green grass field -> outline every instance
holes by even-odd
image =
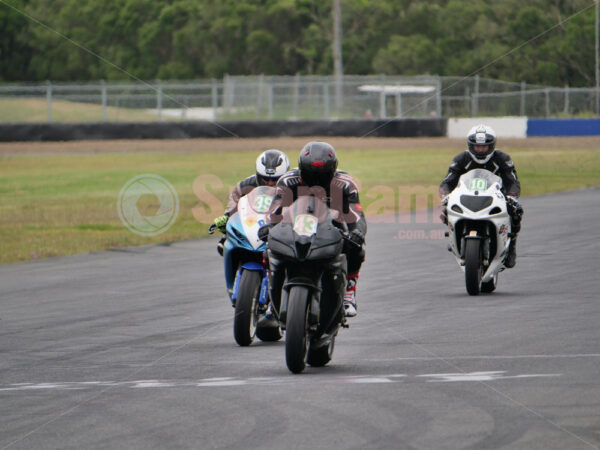
[[[42,123],[48,120],[48,107],[46,98],[13,99],[1,98],[0,103],[0,122],[31,122]],[[52,122],[103,122],[103,110],[101,105],[67,101],[54,99],[52,103]],[[140,121],[144,122],[156,120],[156,114],[148,111],[125,108],[110,107],[106,107],[106,120],[111,121]]]
[[[33,154],[0,153],[0,262],[4,263],[122,247],[197,238],[207,235],[207,225],[223,211],[230,187],[252,173],[257,151],[220,151],[179,153],[172,151],[159,152],[58,154],[53,152]],[[361,199],[367,216],[409,209],[411,195],[416,194],[421,200],[417,207],[426,207],[429,194],[437,205],[437,188],[456,150],[435,146],[415,149],[369,148],[369,140],[364,140],[365,148],[361,147],[361,140],[354,146],[339,151],[340,166],[358,179],[361,186]],[[524,146],[509,150],[518,168],[524,196],[600,184],[600,149],[593,146],[589,148],[570,148],[528,149]],[[176,223],[166,232],[154,237],[141,237],[127,230],[120,221],[117,211],[117,200],[120,190],[129,179],[139,174],[155,174],[164,177],[176,188],[180,201],[180,209]],[[146,198],[137,207],[147,215],[153,215],[159,203]],[[286,151],[292,162],[296,160],[298,151]],[[176,148],[177,143],[170,142],[170,148]]]
[[[48,118],[48,105],[46,97],[16,98],[5,98],[0,98],[0,122],[10,123],[25,122],[44,123]],[[104,120],[104,112],[102,106],[96,103],[87,103],[57,99],[52,99],[51,117],[53,122],[100,122]],[[157,120],[157,113],[149,110],[123,107],[117,107],[113,105],[106,108],[106,120],[110,122],[145,122]],[[265,119],[267,115],[266,111],[258,111],[254,106],[245,108],[234,108],[224,111],[219,110],[218,121],[256,120]],[[290,104],[288,108],[280,107],[274,112],[273,120],[285,120],[295,115],[299,119],[309,119],[313,117],[314,111],[306,106],[298,108],[295,112]],[[176,117],[163,114],[161,120],[166,121],[172,121],[189,120],[183,117]],[[350,112],[334,113],[332,110],[331,115],[340,118],[354,118]],[[175,108],[179,108],[183,105],[176,105]]]

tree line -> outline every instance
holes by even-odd
[[[0,5],[0,81],[35,81],[122,80],[132,76],[141,79],[178,79],[219,78],[226,74],[331,74],[333,70],[332,46],[333,22],[331,0],[4,0]],[[556,86],[593,86],[595,82],[595,0],[342,0],[343,65],[345,74],[379,74],[463,76],[477,73],[484,77]]]

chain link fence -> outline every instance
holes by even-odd
[[[450,117],[488,117],[511,116],[546,117],[590,117],[598,115],[599,92],[594,88],[549,87],[507,82],[476,77],[467,78],[427,76],[344,76],[339,85],[333,76],[297,76],[227,76],[219,80],[130,82],[46,83],[0,84],[0,122],[127,122],[181,120],[229,121],[234,120],[312,120]]]

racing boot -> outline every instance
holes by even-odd
[[[356,292],[356,287],[358,279],[358,273],[353,274],[349,274],[348,277],[346,291],[344,297],[344,311],[346,317],[354,317],[357,315]]]
[[[276,317],[270,305],[269,305],[268,309],[265,309],[264,313],[260,314],[260,316],[257,323],[257,327],[265,328],[269,327],[270,328],[279,328],[279,322]]]
[[[516,251],[516,241],[517,241],[516,237],[513,237],[510,242],[508,252],[504,262],[505,267],[508,268],[513,268],[516,264],[516,260],[517,256]]]

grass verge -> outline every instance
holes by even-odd
[[[20,98],[12,99],[3,97],[0,101],[0,122],[29,122],[42,123],[48,121],[48,105],[46,98],[30,98],[26,99]],[[76,102],[54,99],[51,105],[51,117],[53,122],[102,122],[104,118],[104,112],[102,106],[97,104]],[[106,110],[106,120],[113,122],[119,121],[142,122],[153,121],[157,119],[156,114],[142,109],[138,109],[109,106]]]
[[[252,173],[257,151],[230,151],[181,153],[165,152],[108,153],[0,155],[0,263],[4,263],[130,246],[197,238],[207,235],[206,226],[223,211],[230,187]],[[367,215],[405,211],[413,205],[426,208],[428,201],[437,204],[437,188],[456,150],[438,147],[399,150],[395,148],[370,148],[366,139],[363,147],[345,148],[339,151],[340,167],[358,179],[361,186],[361,200]],[[523,140],[523,147],[511,147],[510,152],[517,167],[524,195],[530,195],[596,185],[600,184],[600,150],[596,147],[574,149],[566,147],[527,149]],[[117,210],[118,193],[128,180],[140,174],[155,174],[164,177],[175,187],[181,203],[176,223],[166,232],[154,237],[139,236],[128,231],[120,221]],[[139,207],[149,215],[156,211],[157,203],[147,199]],[[286,152],[292,162],[297,158],[297,150]]]

